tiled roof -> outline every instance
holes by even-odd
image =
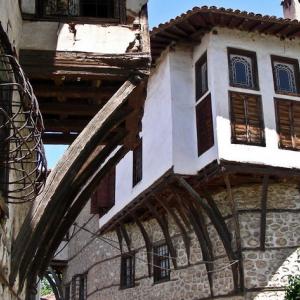
[[[292,20],[265,15],[257,14],[250,12],[214,7],[203,6],[201,7],[196,7],[173,19],[154,28],[151,32],[151,43],[152,55],[154,62],[161,54],[164,49],[171,44],[180,40],[199,41],[204,34],[216,26],[223,27],[251,32],[257,32],[270,35],[275,35],[284,38],[289,38],[300,37],[300,22]]]

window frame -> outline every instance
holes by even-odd
[[[259,77],[257,60],[257,56],[256,52],[247,50],[229,47],[227,49],[228,66],[229,78],[229,85],[232,87],[250,90],[258,91],[260,90],[259,83]],[[251,59],[252,63],[253,83],[254,87],[246,87],[236,84],[234,84],[233,79],[231,68],[231,60],[230,56],[232,55],[245,56]]]
[[[135,287],[135,254],[134,252],[130,252],[121,255],[120,277],[120,289],[127,289]],[[127,265],[124,265],[124,261],[128,260],[129,258],[131,265],[131,272],[128,276],[127,271]],[[131,285],[127,285],[127,279],[130,276]],[[126,273],[125,275],[125,271],[126,269]]]
[[[170,262],[170,252],[167,243],[161,243],[153,246],[153,276],[154,284],[162,283],[163,282],[170,281],[170,276],[171,270],[170,272],[171,267]],[[162,277],[160,264],[163,260],[167,262],[167,266],[165,271],[168,273],[167,276]],[[167,249],[167,254],[169,255],[158,255],[158,251],[160,247],[161,248],[164,247]]]
[[[274,98],[275,113],[276,121],[276,129],[278,137],[278,148],[284,150],[288,150],[300,152],[300,145],[298,149],[294,141],[294,134],[293,136],[294,130],[294,122],[290,122],[291,139],[292,143],[292,147],[287,147],[282,145],[281,133],[279,121],[279,114],[278,107],[277,103],[280,101],[282,102],[286,102],[290,105],[292,105],[295,103],[297,103],[300,107],[300,102],[295,100],[286,99],[280,98]],[[291,116],[290,117],[291,112],[293,115],[293,110],[292,113],[289,109],[289,120]]]
[[[93,24],[108,23],[125,24],[127,16],[126,13],[126,0],[115,0],[119,2],[118,3],[119,15],[118,17],[108,18],[89,17],[85,16],[80,16],[81,4],[79,3],[79,16],[57,15],[45,15],[43,9],[44,11],[44,0],[35,0],[35,15],[30,14],[22,13],[23,19],[26,20],[34,20],[54,22],[76,22],[76,24]]]
[[[286,57],[279,56],[275,55],[271,55],[271,61],[273,77],[274,89],[275,93],[280,95],[299,96],[300,96],[300,85],[299,80],[300,82],[300,76],[299,63],[298,59]],[[278,90],[276,74],[275,69],[275,62],[281,62],[285,64],[292,64],[294,67],[295,74],[294,75],[295,77],[296,91],[297,89],[296,93],[293,93],[281,91]]]
[[[257,94],[244,93],[244,92],[229,91],[229,112],[231,131],[231,144],[246,145],[251,146],[266,147],[265,127],[264,118],[263,106],[262,99],[261,95]],[[260,115],[259,118],[260,122],[261,138],[261,142],[259,143],[254,143],[247,140],[246,142],[237,140],[235,132],[233,114],[233,110],[232,95],[235,94],[239,94],[251,97],[256,97],[258,98],[260,111],[259,110]],[[248,126],[247,124],[244,125]]]
[[[202,54],[202,55],[197,61],[195,64],[195,94],[196,102],[200,100],[209,90],[208,77],[208,66],[207,55],[207,51]],[[202,82],[203,78],[202,75],[201,68],[204,63],[206,63],[206,84],[206,88],[203,92],[202,87]],[[198,91],[202,90],[201,91],[201,92]]]
[[[132,166],[133,170],[132,175],[132,186],[134,187],[143,180],[143,140],[141,137],[138,144],[132,152],[133,156],[133,161]]]

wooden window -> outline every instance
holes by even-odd
[[[230,81],[230,85],[234,87],[244,88],[249,89],[254,89],[258,90],[258,80],[257,61],[255,52],[252,52],[238,49],[228,48],[228,54]]]
[[[207,54],[205,53],[197,62],[195,66],[196,89],[196,101],[198,101],[208,90],[208,75],[207,58]]]
[[[214,145],[214,138],[213,125],[212,114],[211,97],[209,94],[205,99],[200,102],[196,107],[196,112],[197,132],[198,154],[199,156],[205,152],[209,149]]]
[[[91,214],[99,214],[99,218],[105,214],[114,206],[115,202],[115,183],[116,171],[114,167],[113,169],[104,176],[95,192],[93,194],[91,198]]]
[[[154,282],[156,283],[158,282],[170,280],[170,268],[169,251],[168,246],[165,244],[154,247],[154,254],[153,261],[154,267],[153,265],[154,271]]]
[[[275,99],[276,112],[277,126],[277,130],[279,137],[279,147],[285,149],[296,150],[300,151],[300,102],[287,100],[283,100]]]
[[[134,186],[142,180],[143,172],[143,157],[142,144],[142,140],[141,138],[138,145],[133,151],[133,186]]]
[[[261,97],[256,95],[246,94],[242,93],[230,92],[231,121],[232,135],[232,143],[246,144],[250,145],[265,146],[264,129],[263,114],[262,110]]]
[[[124,288],[129,288],[134,287],[135,281],[135,258],[133,252],[132,254],[130,253],[131,254],[126,254],[122,255],[121,260],[121,288],[126,289]]]
[[[72,279],[72,300],[86,300],[87,298],[87,274],[78,274],[80,275],[75,275]]]
[[[298,60],[294,59],[279,57],[275,56],[271,56],[273,72],[274,84],[276,93],[282,94],[286,94],[295,95],[299,94],[299,82],[300,78],[299,73],[299,65]]]

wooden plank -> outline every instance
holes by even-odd
[[[131,240],[126,229],[126,227],[123,222],[120,222],[120,226],[119,226],[123,237],[124,237],[127,247],[128,252],[131,252]]]
[[[187,232],[186,231],[183,224],[182,225],[181,221],[172,208],[168,206],[168,201],[162,201],[154,192],[152,195],[157,201],[164,209],[167,213],[169,215],[172,217],[175,223],[179,229],[183,238],[186,250],[188,262],[189,265],[190,263],[190,244],[191,242]],[[174,197],[172,194],[171,197]]]
[[[163,233],[170,252],[173,264],[175,269],[177,269],[177,263],[176,258],[177,260],[177,255],[176,250],[173,244],[172,239],[170,235],[167,221],[165,217],[159,214],[155,208],[151,203],[150,201],[146,201],[145,204],[146,206],[153,215],[154,217],[157,221]]]
[[[267,205],[268,192],[269,182],[269,176],[267,175],[265,175],[263,179],[262,187],[261,200],[261,215],[260,234],[260,245],[261,251],[265,251],[266,230],[266,225]]]
[[[140,82],[140,78],[133,78],[126,81],[117,92],[96,115],[78,137],[74,143],[69,147],[64,156],[50,174],[43,192],[39,195],[34,203],[30,214],[28,214],[13,245],[12,258],[12,265],[10,281],[13,285],[21,264],[28,265],[37,250],[41,246],[40,242],[45,230],[56,226],[55,222],[52,224],[55,214],[53,213],[60,205],[64,205],[65,195],[67,195],[73,190],[79,189],[78,182],[73,183],[73,179],[93,150],[114,126],[119,120],[120,109],[127,99],[129,95],[133,92]]]
[[[119,248],[122,255],[124,251],[123,250],[123,238],[120,227],[119,226],[116,228],[117,238],[118,236]]]

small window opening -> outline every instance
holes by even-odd
[[[134,275],[135,263],[134,254],[126,254],[121,257],[121,288],[130,288],[134,286]]]
[[[170,268],[169,251],[168,246],[165,244],[162,245],[154,247],[154,255],[153,259],[154,265],[154,282],[156,283],[158,282],[170,280]]]

